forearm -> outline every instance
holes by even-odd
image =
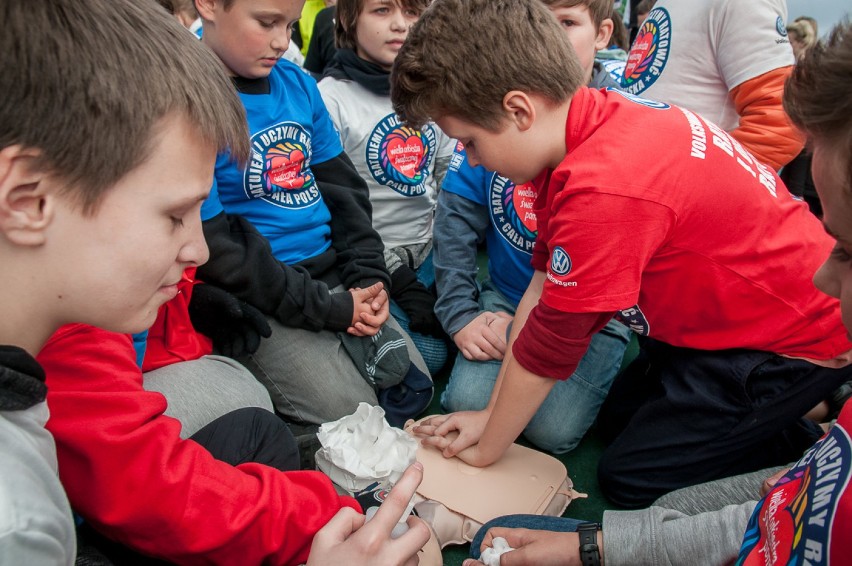
[[[524,369],[513,357],[509,356],[504,362],[501,370],[502,384],[500,392],[496,399],[492,396],[493,405],[488,423],[478,443],[479,454],[488,465],[498,460],[518,437],[535,414],[555,384],[556,380],[536,375]]]
[[[603,519],[603,541],[606,551],[606,566],[674,566],[682,564],[705,564],[711,566],[733,563],[738,554],[749,519],[756,503],[752,501],[738,505],[731,505],[717,511],[690,516],[662,507],[656,507],[635,511],[605,511]]]
[[[517,338],[523,326],[526,322],[532,309],[538,304],[543,288],[545,277],[544,272],[536,270],[534,273],[529,285],[518,306],[515,313],[509,337],[509,341],[503,363],[498,374],[487,408],[492,410],[495,406],[501,389],[505,374],[508,369],[510,362],[518,363],[514,360],[512,352],[512,346]],[[518,368],[522,367],[518,364]]]

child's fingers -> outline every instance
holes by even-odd
[[[421,438],[421,444],[434,447],[444,452],[444,450],[448,448],[451,442],[450,440],[444,437],[438,436],[430,436]]]
[[[330,547],[341,543],[347,539],[351,534],[359,529],[364,523],[366,517],[349,507],[343,507],[317,532],[313,541],[323,547]]]
[[[420,462],[416,462],[408,467],[398,482],[393,487],[369,524],[372,528],[379,528],[381,533],[385,533],[389,536],[394,527],[400,520],[423,477],[423,468]],[[421,547],[422,543],[417,548]]]
[[[437,427],[447,420],[450,415],[437,415],[423,420],[416,426],[412,428],[415,434],[431,435],[435,434]]]
[[[388,301],[388,294],[381,289],[379,289],[379,292],[375,294],[371,306],[374,311],[381,311]],[[379,282],[378,285],[382,285]]]
[[[452,431],[461,430],[458,421],[458,416],[454,414],[450,414],[448,418],[438,425],[435,430],[434,434],[440,436],[445,436]]]
[[[384,321],[382,318],[381,313],[377,312],[377,313],[362,312],[360,315],[360,323],[369,326],[376,328],[376,332],[380,328]]]
[[[373,336],[379,332],[381,325],[373,325],[368,323],[362,322],[357,322],[353,325],[356,330],[360,332],[362,336]]]
[[[405,523],[408,525],[408,530],[396,539],[390,541],[395,555],[402,557],[414,558],[416,560],[411,564],[417,564],[416,557],[417,552],[426,544],[431,535],[431,531],[424,521],[414,516],[409,516]]]

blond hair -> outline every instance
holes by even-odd
[[[394,63],[391,75],[391,96],[394,108],[401,120],[415,126],[444,115],[451,115],[492,130],[498,130],[503,119],[502,100],[508,92],[515,90],[538,94],[555,103],[566,101],[583,83],[584,74],[566,36],[550,11],[538,0],[435,0],[412,28]]]

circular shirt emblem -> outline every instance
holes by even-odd
[[[436,135],[431,126],[427,125],[421,130],[401,125],[396,114],[389,114],[378,123],[369,137],[366,152],[366,161],[371,174],[376,181],[405,196],[419,196],[425,194],[427,190],[425,183],[436,148]]]
[[[554,249],[551,256],[551,271],[558,276],[563,276],[568,274],[571,270],[572,266],[572,262],[569,255],[567,253],[562,247],[557,246]]]
[[[308,166],[311,154],[310,137],[306,130],[299,124],[292,122],[282,122],[258,132],[251,137],[251,160],[244,174],[244,190],[249,198],[261,199],[277,206],[293,209],[304,208],[316,204],[320,197],[312,174]]]
[[[786,37],[788,34],[785,23],[781,17],[782,16],[778,16],[776,20],[776,30],[781,37]]]
[[[511,181],[506,178],[494,173],[489,183],[489,208],[491,220],[496,229],[498,234],[514,248],[524,253],[531,254],[537,233],[536,217],[533,206],[537,193],[533,185],[529,183],[517,187]]]
[[[661,75],[668,59],[671,39],[671,24],[669,13],[663,8],[656,7],[650,12],[639,31],[632,45],[622,77],[622,87],[632,94],[638,94],[650,87]]]

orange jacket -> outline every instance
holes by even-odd
[[[759,160],[777,170],[788,163],[801,152],[804,144],[804,136],[792,125],[783,109],[782,99],[785,82],[792,69],[792,65],[773,70],[751,79],[737,86],[730,91],[731,98],[740,117],[739,126],[729,133]]]

